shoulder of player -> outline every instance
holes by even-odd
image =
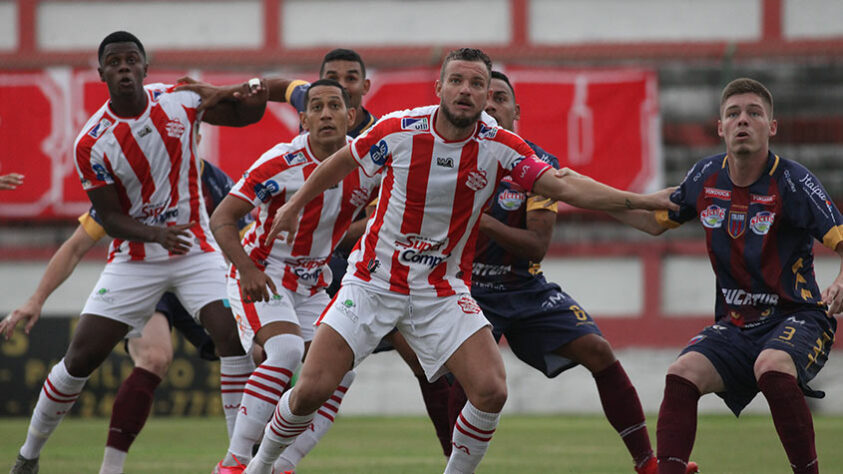
[[[407,109],[391,112],[379,118],[369,130],[376,130],[383,136],[394,133],[407,132],[411,134],[418,133],[430,133],[432,126],[432,115],[438,106],[425,106],[411,109]]]
[[[819,193],[821,189],[821,184],[819,178],[804,165],[792,160],[777,157],[779,162],[775,164],[775,170],[773,170],[773,175],[779,182],[780,188],[785,192],[796,193],[796,190],[804,189],[811,192],[806,195],[813,193]]]
[[[104,136],[106,131],[116,123],[116,120],[107,113],[107,101],[100,109],[89,118],[77,136],[74,142],[74,150],[78,151],[83,150],[90,150],[99,139]]]
[[[522,137],[524,141],[534,152],[539,159],[555,167],[555,168],[559,168],[559,161],[557,157],[551,154],[533,142]]]
[[[255,162],[250,169],[255,170],[260,169],[264,172],[280,173],[284,171],[302,166],[313,161],[307,151],[305,141],[298,140],[306,135],[299,135],[291,142],[286,142],[277,144],[263,154]]]
[[[695,183],[703,183],[707,177],[726,169],[726,153],[719,153],[719,154],[708,156],[696,162],[687,172],[684,181],[687,183],[689,179]]]

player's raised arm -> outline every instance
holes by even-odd
[[[146,225],[125,214],[120,207],[118,195],[113,184],[88,190],[87,194],[101,220],[106,233],[114,238],[136,241],[157,243],[175,254],[185,254],[191,245],[189,228],[196,223],[192,223],[163,227]]]
[[[210,228],[220,248],[239,273],[241,292],[250,302],[265,301],[270,301],[272,294],[277,294],[277,289],[271,278],[258,268],[245,251],[239,238],[238,222],[254,208],[253,204],[229,194],[222,201],[213,213],[210,219]]]
[[[288,244],[292,244],[298,224],[298,214],[307,203],[327,189],[341,181],[346,176],[360,164],[355,160],[348,144],[321,163],[307,179],[301,189],[293,195],[291,199],[277,211],[271,228],[267,236],[268,241],[277,238],[280,232],[286,232],[286,240]]]
[[[240,93],[241,97],[219,100],[216,104],[208,105],[203,109],[200,104],[199,111],[204,110],[201,120],[215,125],[234,126],[245,126],[259,121],[263,115],[268,97],[268,92],[265,82],[259,79],[255,78],[237,87],[232,94]]]
[[[174,90],[179,91],[191,91],[196,93],[202,98],[202,103],[197,110],[202,112],[222,102],[231,102],[243,100],[260,93],[264,90],[269,91],[267,100],[275,102],[287,102],[286,93],[290,85],[294,80],[283,78],[271,78],[257,79],[257,87],[254,79],[238,84],[218,86],[196,80],[188,76],[184,76],[178,80],[179,85]]]
[[[533,192],[580,208],[601,211],[619,211],[631,209],[657,210],[661,209],[678,210],[678,206],[668,198],[675,188],[668,188],[649,194],[641,194],[619,190],[588,177],[571,172],[566,173],[564,169],[554,173],[544,173],[537,179],[532,188]]]

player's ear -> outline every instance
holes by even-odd
[[[309,131],[308,123],[307,122],[306,118],[307,116],[305,111],[299,113],[300,124],[303,130],[308,131]]]
[[[435,92],[436,97],[441,98],[441,92],[442,86],[441,81],[437,79],[434,86]]]
[[[101,82],[106,82],[106,80],[104,76],[103,69],[100,65],[97,69]]]
[[[774,119],[770,121],[770,131],[769,136],[775,136],[777,132],[777,121]]]
[[[517,102],[514,109],[515,113],[514,117],[514,121],[520,120],[520,106]]]
[[[363,90],[362,95],[366,95],[369,92],[371,84],[370,79],[366,78],[363,82]]]
[[[354,123],[356,116],[357,110],[354,108],[349,108],[347,109],[348,117],[348,126],[349,126]]]
[[[720,121],[719,119],[717,122],[717,133],[719,137],[724,137],[724,136],[721,119]]]

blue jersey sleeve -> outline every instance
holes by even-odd
[[[285,97],[288,103],[294,107],[299,112],[303,112],[307,105],[304,103],[306,91],[310,88],[310,83],[303,81],[297,80],[290,83],[285,93]]]
[[[843,242],[843,217],[837,207],[830,199],[828,194],[817,177],[801,165],[791,162],[791,166],[783,172],[783,183],[785,198],[783,205],[787,217],[796,227],[804,229],[830,249],[835,250],[838,243]]]
[[[229,192],[234,183],[232,179],[227,174],[217,167],[206,160],[203,160],[203,166],[201,179],[208,198],[210,201],[212,209],[216,208]],[[238,222],[238,228],[242,229],[249,225],[254,219],[250,212]]]

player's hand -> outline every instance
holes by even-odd
[[[272,295],[278,294],[275,284],[267,274],[253,266],[249,268],[239,269],[239,280],[241,295],[245,303],[253,303],[261,301],[270,302]]]
[[[157,233],[154,241],[162,246],[169,251],[175,254],[184,254],[188,251],[192,244],[191,239],[191,234],[189,229],[196,224],[193,222],[187,224],[183,224],[164,227],[155,227]]]
[[[649,210],[670,210],[677,211],[679,210],[679,206],[670,200],[670,196],[678,188],[674,186],[649,194],[643,196],[644,199],[639,202],[637,206],[630,208],[635,208]]]
[[[822,294],[823,302],[829,306],[828,313],[830,317],[838,316],[843,310],[843,281],[838,277]]]
[[[24,332],[28,335],[33,327],[40,317],[42,306],[32,301],[27,301],[24,305],[19,308],[14,310],[0,322],[0,334],[4,335],[6,340],[10,339],[18,322],[22,321],[26,321],[24,328]]]
[[[220,101],[238,99],[234,92],[240,90],[241,86],[216,86],[196,80],[188,76],[184,76],[178,79],[175,91],[192,91],[200,96],[201,102],[197,109],[197,112],[202,112],[217,105]]]
[[[288,245],[292,245],[297,230],[298,222],[298,211],[293,211],[288,202],[278,209],[276,213],[271,227],[267,235],[267,242],[270,242],[279,237],[284,239]]]
[[[4,175],[0,175],[0,190],[11,190],[24,183],[23,182],[24,175],[16,173],[11,173]]]

